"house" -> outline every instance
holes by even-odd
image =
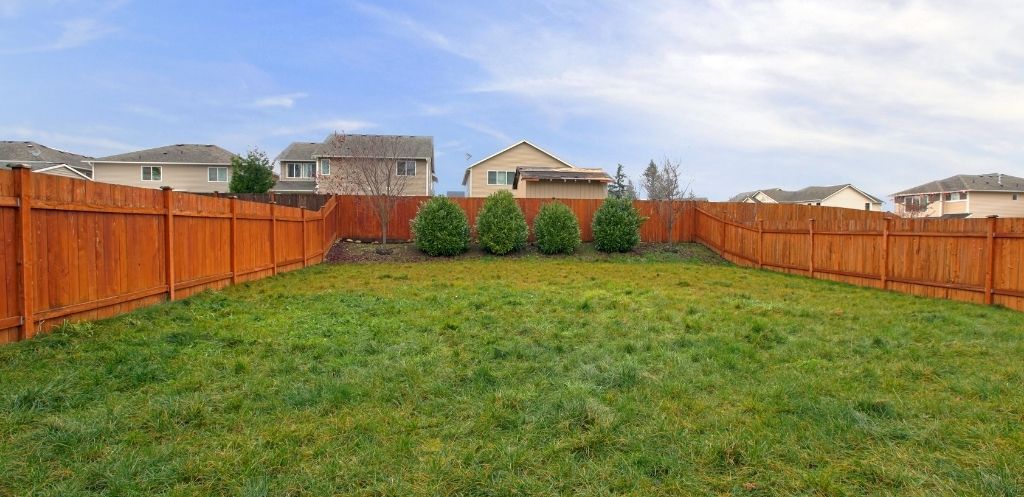
[[[286,147],[273,161],[279,165],[279,174],[277,182],[271,191],[282,193],[316,193],[317,162],[313,155],[321,144],[316,142],[295,142]]]
[[[92,165],[94,181],[140,187],[157,188],[168,186],[176,190],[194,192],[228,192],[231,173],[231,164],[235,154],[215,145],[199,144],[178,144],[104,157],[87,161]]]
[[[276,192],[323,192],[325,185],[332,190],[355,194],[359,188],[345,181],[345,175],[356,161],[367,159],[381,159],[380,155],[394,158],[394,175],[405,177],[404,196],[428,196],[433,194],[436,175],[433,138],[428,136],[384,135],[340,135],[332,133],[322,143],[296,142],[288,146],[275,160],[279,165],[281,173],[278,181],[272,190]]]
[[[995,215],[1001,217],[1024,217],[1024,178],[998,173],[976,175],[957,175],[940,180],[930,182],[892,194],[896,214],[907,217],[981,218]]]
[[[764,203],[797,204],[844,208],[873,211],[881,211],[883,201],[850,184],[842,184],[830,186],[812,186],[794,191],[788,191],[777,188],[758,190],[741,193],[730,198],[730,202]]]
[[[485,197],[497,191],[508,190],[517,198],[577,198],[602,199],[607,196],[607,185],[613,180],[602,169],[579,168],[547,152],[526,140],[522,140],[494,154],[467,167],[462,183],[466,188],[466,197]]]
[[[19,164],[27,166],[34,172],[49,174],[88,180],[92,180],[92,167],[86,162],[92,158],[47,147],[31,141],[0,141],[0,168],[8,168],[12,165]]]

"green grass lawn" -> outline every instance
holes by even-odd
[[[930,300],[706,262],[706,253],[691,247],[678,254],[650,253],[641,257],[518,258],[324,265],[91,324],[67,326],[52,335],[0,348],[0,495],[240,495],[244,496],[357,495],[1022,495],[1024,483],[1024,314],[948,301]]]

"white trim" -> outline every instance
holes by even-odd
[[[330,158],[322,158],[314,162],[314,166],[319,169],[319,175],[324,176],[330,176],[333,166]],[[328,172],[326,173],[323,172],[323,166],[326,161],[326,163],[328,168]],[[296,161],[288,161],[293,163]]]
[[[570,168],[576,169],[577,167],[567,162],[526,140],[522,140],[467,167],[462,184],[467,185],[467,180],[470,175],[469,170],[477,166],[522,144],[526,144],[545,154]]]
[[[145,182],[154,183],[163,182],[162,165],[144,165],[140,167],[140,181]],[[155,179],[157,180],[152,179],[152,168],[158,168],[160,171],[160,179]],[[146,167],[151,168],[151,179],[148,180],[144,178],[144,171]]]
[[[875,204],[875,203],[879,204],[883,203],[879,200],[878,202],[873,201],[874,197],[870,195],[851,184],[847,184],[847,185],[820,200],[823,202],[839,193],[848,188],[850,188],[857,192],[866,198],[872,203]]]
[[[516,171],[500,170],[493,169],[495,170],[488,169],[485,176],[487,181],[487,186],[513,186]],[[506,176],[506,181],[508,181],[507,174],[512,172],[513,176],[513,183],[491,183],[489,180],[489,172],[504,173]]]
[[[38,172],[40,173],[60,168],[65,168],[87,180],[92,181],[94,179],[84,174],[73,167],[66,164],[58,164],[51,166],[47,167],[38,169],[34,169],[33,172]],[[95,169],[93,173],[95,176]]]
[[[426,160],[426,166],[428,173],[425,177],[426,177],[426,192],[427,196],[432,196],[431,188],[432,182],[433,173],[432,172],[432,168],[430,160]]]
[[[211,166],[207,168],[207,183],[226,183],[230,181],[229,174],[229,168],[222,166]],[[224,169],[226,174],[225,175],[226,179],[222,181],[218,180],[209,180],[210,174],[211,169]]]

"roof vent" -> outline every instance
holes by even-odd
[[[998,184],[1001,185],[1003,184],[1002,179],[1003,176],[1002,173],[999,173],[998,176]]]

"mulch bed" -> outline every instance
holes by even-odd
[[[413,243],[403,242],[389,243],[385,246],[377,242],[363,242],[348,240],[339,240],[328,252],[325,262],[334,263],[373,262],[387,262],[406,263],[492,257],[474,243],[466,253],[453,257],[430,257],[419,251]],[[530,244],[522,250],[504,257],[515,258],[529,257],[574,258],[599,260],[625,256],[668,256],[674,259],[690,260],[708,263],[720,263],[725,262],[714,253],[700,245],[691,243],[677,244],[641,244],[630,253],[610,255],[599,252],[590,243],[584,243],[576,253],[570,256],[559,255],[553,256],[541,255],[535,245]]]

